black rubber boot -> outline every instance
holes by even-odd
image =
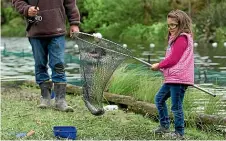
[[[38,105],[38,108],[47,108],[51,107],[51,91],[53,83],[50,81],[46,81],[44,82],[39,85],[41,90],[41,94],[40,105]]]
[[[65,99],[66,91],[66,83],[54,83],[55,100],[55,108],[58,110],[65,112],[72,112],[74,111],[72,107],[68,106]]]

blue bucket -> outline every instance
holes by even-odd
[[[53,130],[55,137],[60,138],[65,138],[75,140],[76,138],[77,131],[75,127],[73,126],[55,126],[54,125]]]

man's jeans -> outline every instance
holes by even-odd
[[[66,82],[66,79],[64,65],[64,61],[65,41],[65,36],[58,36],[54,37],[50,37],[34,38],[30,37],[29,40],[30,43],[32,47],[33,55],[35,62],[35,73],[36,83],[39,84],[50,79],[50,77],[48,73],[48,69],[47,63],[49,63],[48,65],[49,65],[52,71],[52,73],[51,78],[53,82]]]
[[[166,101],[170,96],[171,98],[171,105],[172,105],[171,109],[174,115],[174,121],[175,131],[182,135],[184,135],[184,120],[183,105],[183,101],[185,92],[187,88],[187,85],[181,84],[163,84],[163,85],[155,97],[155,102],[159,115],[160,125],[166,128],[169,128],[170,124],[170,121],[167,108]]]

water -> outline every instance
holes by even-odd
[[[222,98],[223,103],[222,106],[226,106],[226,52],[226,47],[220,47],[214,48],[210,46],[199,46],[195,48],[195,68],[196,66],[195,75],[195,83],[201,87],[223,97]],[[34,80],[34,60],[32,54],[32,50],[27,38],[1,38],[1,81],[24,80]],[[75,42],[69,39],[66,43],[65,59],[66,65],[66,69],[65,67],[68,83],[75,85],[81,85],[79,70],[79,57],[78,50],[75,46]],[[151,50],[146,48],[141,45],[137,45],[134,47],[129,48],[134,51],[135,56],[136,56],[152,63],[157,62],[164,58],[165,53],[164,48],[151,48]],[[196,102],[202,104],[204,99],[197,99]],[[220,111],[222,115],[226,115],[226,111]],[[196,110],[202,110],[202,107],[198,107],[200,108]],[[49,72],[51,75],[51,71],[49,68]]]

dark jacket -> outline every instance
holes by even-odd
[[[67,34],[66,33],[66,19],[67,17],[70,24],[71,25],[79,25],[80,21],[80,16],[79,11],[76,5],[76,0],[39,0],[38,4],[39,10],[38,15],[42,17],[42,21],[38,22],[37,24],[33,24],[27,34],[28,37],[48,37]],[[19,13],[28,18],[28,11],[29,7],[34,6],[36,5],[37,1],[38,0],[12,0],[13,5]]]

